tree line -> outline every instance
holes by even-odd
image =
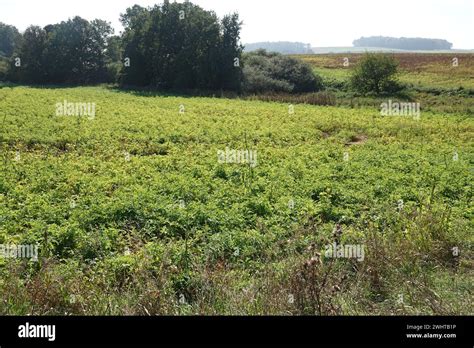
[[[263,49],[267,51],[273,52],[277,52],[283,54],[312,54],[313,52],[310,44],[299,42],[294,42],[281,41],[277,42],[263,42],[251,43],[245,44],[245,52],[251,52]]]
[[[244,47],[240,44],[241,22],[237,13],[230,14],[219,19],[213,11],[208,11],[190,2],[174,3],[165,0],[163,4],[150,7],[134,6],[127,8],[120,18],[124,31],[117,36],[108,22],[98,19],[90,21],[77,16],[57,24],[51,24],[44,27],[30,26],[22,34],[13,26],[0,24],[0,79],[18,83],[35,84],[75,84],[118,83],[124,86],[134,86],[181,91],[185,90],[228,91],[251,94],[271,92],[299,93],[312,92],[322,89],[321,79],[313,73],[312,68],[301,60],[275,53],[268,53],[264,50],[243,54]],[[308,49],[306,44],[281,42],[267,47],[276,50],[286,47],[293,50]]]
[[[441,39],[415,38],[409,38],[403,37],[399,38],[379,36],[373,36],[369,37],[362,37],[358,39],[353,41],[353,47],[374,47],[394,49],[411,50],[450,50],[453,44],[445,40]]]
[[[30,26],[22,34],[13,26],[0,23],[0,79],[19,83],[56,84],[78,84],[108,82],[118,82],[122,84],[160,88],[181,89],[240,90],[242,78],[241,58],[243,47],[239,44],[241,24],[237,13],[225,16],[220,20],[214,12],[205,10],[189,2],[181,3],[174,3],[164,0],[163,4],[147,8],[136,5],[127,9],[120,19],[124,27],[122,35],[116,36],[109,22],[98,19],[91,21],[78,17],[56,24],[51,24],[44,27]]]

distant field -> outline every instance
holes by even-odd
[[[474,89],[474,54],[455,54],[451,53],[435,54],[394,53],[395,58],[400,62],[400,66],[401,72],[399,77],[402,82],[409,83],[419,87],[448,88],[457,88]],[[321,55],[302,55],[298,56],[312,65],[318,73],[325,77],[335,79],[344,80],[350,75],[350,71],[357,63],[364,54],[323,54]],[[349,58],[349,67],[343,67],[344,58]],[[453,58],[458,58],[458,67],[453,66]]]
[[[345,47],[313,47],[312,49],[315,54],[323,54],[346,53],[363,53],[367,51],[370,52],[385,52],[416,53],[424,53],[428,54],[439,53],[474,53],[474,50],[459,50],[455,49],[449,50],[444,50],[432,51],[434,50],[426,51],[419,50],[417,51],[412,51],[396,49],[391,49],[376,47],[356,47],[349,46]]]
[[[39,243],[41,256],[39,264],[0,258],[0,314],[423,314],[471,314],[474,310],[472,301],[473,209],[474,120],[466,116],[423,112],[419,120],[402,116],[383,117],[377,108],[346,108],[296,105],[290,114],[288,104],[209,98],[192,98],[141,92],[123,92],[104,87],[52,88],[0,87],[0,144],[2,167],[0,173],[0,243]],[[440,56],[435,64],[409,68],[402,59],[402,68],[427,73],[440,70],[449,83],[472,86],[472,77],[459,72],[472,68],[473,56],[461,56],[459,70],[450,70],[449,58]],[[337,238],[341,243],[365,245],[364,260],[326,258],[322,251]],[[96,102],[96,118],[56,116],[56,102]],[[217,154],[227,148],[257,151],[257,165],[219,162]],[[343,56],[306,56],[316,69],[344,77],[340,63]],[[360,56],[350,56],[352,63]]]

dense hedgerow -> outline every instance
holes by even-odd
[[[245,54],[244,58],[243,79],[243,90],[247,93],[276,92],[298,93],[313,92],[323,89],[321,78],[313,73],[310,65],[300,60],[274,52],[268,53],[264,50],[257,50],[257,51]]]

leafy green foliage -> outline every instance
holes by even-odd
[[[318,76],[314,75],[310,66],[302,61],[294,58],[275,53],[268,53],[264,50],[258,50],[258,51],[246,54],[244,58],[244,68],[243,72],[244,76],[244,91],[248,93],[275,92],[301,93],[308,92],[313,92],[322,89],[322,79]]]
[[[241,57],[242,48],[239,44],[240,28],[241,24],[237,14],[226,16],[220,22],[214,12],[207,11],[189,2],[181,3],[172,3],[165,1],[162,5],[147,9],[136,5],[128,10],[122,15],[121,20],[125,28],[123,38],[124,58],[130,58],[130,66],[125,66],[123,70],[122,83],[127,85],[148,86],[166,89],[192,89],[215,90],[222,89],[240,91],[241,71],[239,61]]]
[[[400,89],[395,77],[397,73],[397,62],[394,58],[387,55],[381,54],[367,53],[361,60],[356,68],[355,68],[351,77],[351,86],[357,91],[363,94],[373,93],[378,95],[383,94],[388,94],[393,93]]]
[[[97,88],[48,88],[4,87],[0,89],[1,126],[0,131],[0,243],[39,243],[41,263],[0,258],[0,313],[5,314],[337,314],[372,313],[383,314],[456,314],[473,312],[468,302],[473,221],[472,192],[473,172],[472,133],[474,129],[472,118],[424,113],[419,121],[402,117],[381,117],[377,109],[355,109],[298,105],[290,116],[286,104],[210,98],[188,98]],[[342,229],[342,242],[366,244],[366,261],[354,264],[353,260],[314,261],[314,256],[332,241],[332,231],[338,222]],[[54,103],[64,100],[97,102],[96,119],[54,115]],[[257,150],[259,163],[254,169],[244,164],[218,162],[217,151],[226,147]],[[406,306],[396,303],[400,293],[405,294]],[[461,256],[454,258],[451,249],[458,246]],[[185,105],[185,113],[179,114],[180,104]],[[312,284],[324,284],[320,292]],[[295,304],[288,302],[289,295],[294,295]],[[404,201],[403,209],[398,208],[399,199]]]
[[[9,63],[8,59],[4,58],[5,57],[0,57],[0,81],[7,81],[9,72]]]
[[[104,21],[96,19],[90,22],[79,17],[75,17],[65,22],[44,27],[30,26],[23,35],[22,43],[16,54],[21,60],[21,66],[11,65],[12,79],[23,83],[83,83],[102,82],[107,79],[106,58],[105,54],[108,38],[113,31],[110,25]]]
[[[9,58],[13,53],[16,47],[20,44],[21,40],[21,35],[16,27],[2,23],[0,21],[0,57],[5,57]]]

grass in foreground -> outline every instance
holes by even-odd
[[[472,313],[472,247],[473,237],[472,173],[474,120],[465,116],[445,116],[424,111],[419,121],[405,117],[381,117],[377,110],[297,105],[291,115],[286,104],[206,98],[156,97],[96,88],[47,89],[18,87],[0,89],[1,130],[0,213],[0,243],[40,244],[40,262],[0,259],[0,313],[5,314],[468,314]],[[96,102],[96,119],[55,116],[55,104],[64,100],[71,102]],[[365,245],[365,260],[324,258],[324,247],[337,239],[340,243]],[[227,148],[257,150],[258,166],[218,162],[217,151]]]

